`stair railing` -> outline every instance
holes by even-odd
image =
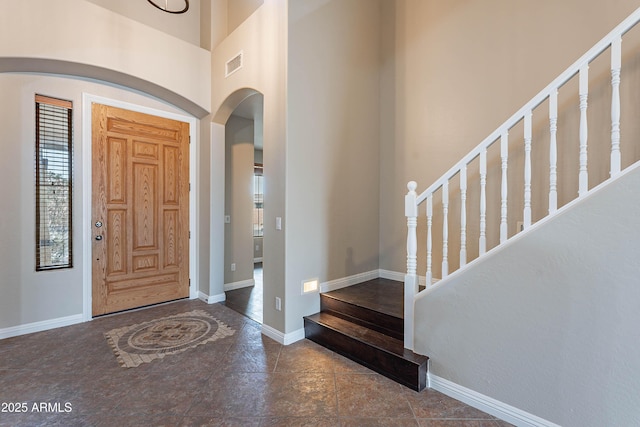
[[[588,130],[587,113],[589,90],[589,64],[609,48],[611,55],[611,96],[610,179],[614,178],[621,172],[620,129],[621,108],[620,91],[622,56],[621,44],[623,36],[640,21],[640,7],[505,122],[429,187],[418,195],[416,182],[412,181],[407,184],[408,192],[405,198],[405,214],[407,218],[407,272],[405,276],[405,347],[413,350],[414,324],[414,300],[419,291],[420,279],[417,273],[417,230],[419,206],[426,203],[426,272],[424,278],[427,288],[434,282],[432,257],[433,251],[434,193],[440,190],[441,224],[441,280],[450,275],[449,258],[449,228],[450,182],[455,176],[459,177],[460,228],[459,255],[459,272],[467,265],[467,199],[468,183],[467,170],[472,161],[479,160],[479,223],[478,259],[487,254],[487,150],[499,140],[501,177],[500,188],[500,209],[499,242],[492,250],[508,240],[507,225],[508,214],[507,183],[509,131],[522,121],[523,128],[524,176],[522,224],[522,231],[526,231],[532,224],[532,183],[531,179],[532,163],[532,121],[534,109],[548,100],[549,172],[548,217],[558,213],[558,175],[557,171],[558,151],[557,139],[558,125],[558,90],[571,79],[577,76],[579,81],[579,140],[578,199],[583,197],[589,192],[587,153]]]

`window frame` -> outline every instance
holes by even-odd
[[[73,173],[73,106],[71,101],[64,100],[36,94],[35,99],[35,237],[35,268],[36,272],[73,268]],[[43,230],[42,215],[47,202],[51,200],[51,195],[46,193],[43,184],[43,152],[45,143],[42,139],[42,133],[44,124],[41,105],[46,105],[50,108],[57,108],[66,110],[66,119],[59,120],[56,125],[62,126],[66,133],[63,146],[62,154],[56,158],[63,173],[60,177],[67,182],[60,187],[66,190],[66,200],[63,200],[63,207],[66,211],[66,220],[60,225],[66,228],[66,237],[63,244],[65,262],[55,264],[51,259],[49,263],[43,263],[42,254],[44,246],[49,246],[49,242],[44,241],[43,236],[52,230]],[[59,113],[65,113],[60,109]]]
[[[264,185],[263,164],[256,163],[254,165],[253,184],[253,208],[254,212],[253,229],[253,238],[259,238],[264,237]],[[258,193],[257,185],[258,175],[262,180],[262,193]],[[262,207],[258,208],[256,205],[256,199],[259,194],[262,196]],[[256,232],[256,226],[260,224],[262,221],[262,227],[261,231]],[[255,221],[257,215],[258,222]]]

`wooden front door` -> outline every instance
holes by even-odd
[[[92,312],[94,316],[177,299],[189,296],[189,181],[189,124],[99,104],[92,104]]]

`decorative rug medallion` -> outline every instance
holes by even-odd
[[[196,310],[189,312],[183,313],[109,331],[105,335],[119,362],[123,367],[135,367],[145,363],[187,350],[234,334],[234,330],[202,310]]]

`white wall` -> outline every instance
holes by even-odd
[[[487,258],[419,295],[416,304],[416,351],[430,356],[430,373],[562,426],[625,426],[640,425],[640,338],[637,326],[640,322],[640,288],[638,284],[638,254],[640,250],[640,219],[637,214],[637,201],[640,197],[640,168],[636,167],[624,177],[581,201],[555,218],[537,225],[527,234],[516,237]]]
[[[302,280],[317,278],[322,282],[338,279],[378,269],[379,224],[378,220],[379,198],[379,81],[380,3],[372,0],[306,0],[289,3],[289,33],[287,139],[287,276],[287,331],[303,327],[302,316],[320,311],[318,294],[301,295]]]
[[[0,78],[0,91],[3,95],[0,112],[4,118],[0,134],[0,148],[3,154],[0,158],[0,196],[3,200],[0,224],[0,330],[32,323],[48,321],[83,314],[83,254],[91,249],[83,243],[83,208],[88,201],[83,198],[86,175],[82,162],[84,149],[92,142],[83,140],[82,94],[86,93],[175,113],[181,111],[153,98],[126,89],[80,79],[31,74],[1,73]],[[73,101],[73,122],[73,269],[35,272],[35,176],[34,172],[35,140],[35,93]]]

